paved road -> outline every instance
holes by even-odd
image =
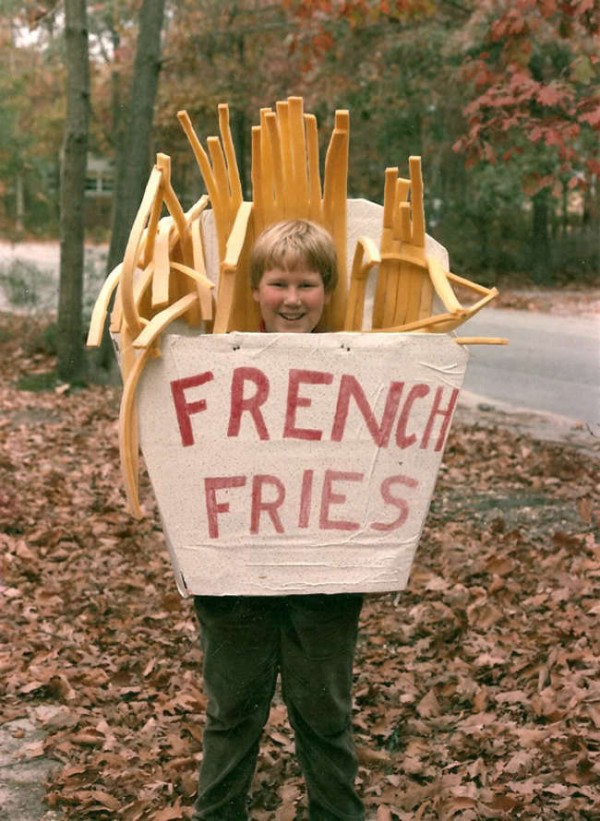
[[[470,346],[471,355],[464,388],[479,395],[535,410],[563,415],[585,423],[596,429],[600,424],[600,318],[571,316],[567,317],[504,309],[486,309],[472,319],[458,331],[462,335],[500,336],[509,338],[509,346]]]

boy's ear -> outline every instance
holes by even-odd
[[[258,289],[254,288],[253,290],[252,288],[252,296],[255,302],[259,302],[260,298]]]
[[[329,305],[331,300],[332,294],[331,290],[330,292],[326,292],[324,296],[324,305]]]

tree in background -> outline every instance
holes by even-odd
[[[111,237],[107,266],[108,273],[122,260],[131,228],[140,203],[152,163],[151,155],[154,108],[161,65],[161,33],[164,20],[165,0],[143,0],[139,13],[138,23],[139,27],[131,85],[125,109],[125,115],[114,124],[117,136],[116,174],[114,192]],[[113,112],[119,112],[116,106]]]
[[[85,218],[84,214],[89,112],[89,75],[86,0],[64,0],[67,83],[66,95],[67,105],[61,166],[60,207],[60,271],[57,346],[57,372],[60,379],[68,383],[82,378],[84,368],[82,316]]]
[[[293,93],[298,93],[298,73],[294,60],[290,58],[289,40],[295,24],[287,15],[281,3],[270,0],[229,0],[225,4],[219,0],[179,0],[177,11],[169,21],[169,33],[163,52],[165,70],[159,92],[157,111],[157,131],[162,149],[174,158],[172,173],[175,185],[188,205],[195,201],[201,180],[187,141],[177,119],[177,110],[187,110],[200,137],[218,133],[217,114],[218,103],[229,103],[232,130],[243,190],[249,196],[251,126],[257,123],[259,109]]]
[[[465,108],[467,123],[466,133],[457,141],[455,149],[466,153],[468,165],[509,163],[521,181],[522,189],[531,199],[531,264],[537,282],[551,281],[553,267],[550,255],[553,214],[561,207],[563,233],[568,231],[571,210],[576,210],[597,236],[600,162],[598,155],[598,134],[600,130],[600,87],[598,83],[600,60],[597,49],[600,26],[600,7],[589,0],[487,0],[479,4],[463,34],[466,58],[460,71],[470,84],[473,98]],[[597,267],[600,263],[597,239],[589,262]]]
[[[58,223],[58,191],[59,159],[64,117],[64,70],[61,38],[57,33],[51,3],[36,5],[35,10],[19,0],[5,0],[3,7],[4,16],[0,23],[0,59],[2,66],[0,73],[0,181],[0,219],[3,230],[10,236],[20,237],[27,231],[45,232],[50,228],[56,231]]]
[[[144,192],[152,162],[152,142],[154,110],[161,67],[161,34],[164,22],[165,0],[143,0],[138,16],[138,32],[132,76],[128,94],[123,95],[120,74],[114,67],[111,73],[111,106],[108,118],[112,125],[116,175],[114,184],[110,242],[105,273],[110,273],[123,259],[129,235]],[[96,364],[100,367],[109,370],[114,363],[108,330],[106,330],[101,347],[96,358]],[[115,60],[120,44],[120,39],[116,22],[110,13],[106,18],[112,39],[112,53]],[[108,3],[109,12],[113,10],[112,4]],[[122,95],[127,99],[122,103]]]

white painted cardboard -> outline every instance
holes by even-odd
[[[391,591],[404,589],[427,514],[456,401],[465,373],[469,352],[446,335],[369,333],[184,335],[173,333],[162,336],[161,357],[148,363],[137,391],[141,446],[159,507],[181,594],[254,595]]]

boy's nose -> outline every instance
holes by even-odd
[[[300,300],[300,296],[298,290],[294,288],[289,288],[286,293],[285,302],[289,304],[297,304]]]

